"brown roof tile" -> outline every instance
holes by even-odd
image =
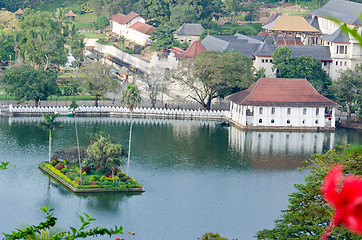
[[[339,105],[318,93],[308,81],[307,79],[295,79],[273,78],[261,78],[246,90],[228,96],[228,99],[233,102],[240,105],[259,106],[269,106],[292,107],[339,107]]]
[[[132,12],[128,13],[130,14],[125,15],[121,13],[118,13],[114,15],[109,19],[113,21],[114,21],[120,24],[126,24],[138,16],[140,16],[139,14]]]
[[[262,28],[271,31],[278,31],[297,32],[304,32],[321,33],[316,29],[312,26],[301,16],[281,15],[275,19],[275,20],[270,23],[263,26]]]
[[[141,22],[137,22],[133,24],[132,24],[129,28],[133,29],[144,34],[150,35],[148,34],[152,32],[155,31],[155,28],[152,26]]]
[[[178,59],[182,59],[193,58],[200,54],[202,52],[206,50],[206,48],[202,45],[200,41],[196,40],[198,41],[193,42],[185,51],[181,53],[176,55],[175,57]]]

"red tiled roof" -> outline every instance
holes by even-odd
[[[261,78],[246,90],[228,96],[228,99],[233,102],[240,105],[257,106],[269,106],[292,107],[339,107],[339,105],[318,93],[308,81],[307,79],[294,79],[272,78]]]
[[[23,11],[20,7],[15,13],[15,14],[22,15],[23,13]]]
[[[155,31],[155,28],[152,26],[145,23],[139,22],[140,21],[136,22],[129,27],[130,28],[142,33],[145,34],[149,35],[149,33]]]
[[[206,50],[206,48],[202,45],[200,41],[196,40],[198,41],[193,42],[185,51],[181,53],[176,55],[175,57],[178,59],[182,59],[193,58],[200,54],[202,52]]]
[[[179,54],[183,52],[184,52],[184,50],[180,48],[176,47],[173,47],[169,49],[168,50],[177,54]]]
[[[65,14],[65,16],[73,17],[78,16],[71,11],[73,10],[70,10],[69,13]]]
[[[126,15],[119,13],[116,14],[111,17],[110,20],[114,21],[120,24],[126,24],[138,16],[140,16],[139,14],[132,12],[130,12],[130,13]]]

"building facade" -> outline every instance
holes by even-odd
[[[339,105],[319,94],[306,79],[289,79],[267,78],[261,78],[248,89],[228,96],[230,103],[231,120],[237,125],[241,127],[256,128],[286,128],[291,129],[295,128],[308,129],[333,129],[335,126],[335,110]]]

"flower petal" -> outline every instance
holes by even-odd
[[[339,194],[337,190],[338,184],[341,179],[342,179],[342,175],[343,169],[341,165],[335,165],[325,177],[323,185],[321,186],[321,190],[323,193],[326,201],[330,203],[336,208],[340,206],[341,202],[339,198]]]

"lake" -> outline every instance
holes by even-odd
[[[48,159],[48,133],[37,127],[37,123],[42,121],[42,117],[1,117],[0,122],[0,161],[10,162],[8,170],[0,170],[1,193],[0,204],[0,233],[9,233],[16,228],[31,224],[37,224],[44,219],[44,214],[39,211],[40,206],[49,205],[54,209],[54,215],[58,218],[57,227],[61,230],[68,230],[70,226],[80,226],[78,214],[89,213],[98,220],[90,226],[104,227],[123,226],[125,234],[117,237],[128,239],[146,240],[188,240],[200,238],[205,232],[217,232],[226,238],[253,239],[257,231],[274,226],[274,221],[280,214],[280,210],[288,208],[288,194],[294,191],[294,184],[303,182],[306,172],[300,172],[297,168],[303,166],[304,160],[314,153],[320,153],[331,148],[336,144],[362,143],[362,132],[354,130],[338,129],[334,132],[283,132],[261,131],[241,131],[232,127],[219,127],[215,121],[151,119],[136,118],[133,130],[130,170],[129,174],[142,184],[146,191],[141,194],[74,194],[51,180],[37,168],[37,163]],[[59,117],[60,121],[64,122],[64,127],[53,132],[53,151],[75,146],[76,142],[74,124],[74,119],[78,121],[80,145],[85,146],[89,144],[89,135],[101,131],[111,136],[115,142],[128,146],[130,119],[115,117],[93,117],[75,118]],[[135,232],[134,237],[126,232]]]

